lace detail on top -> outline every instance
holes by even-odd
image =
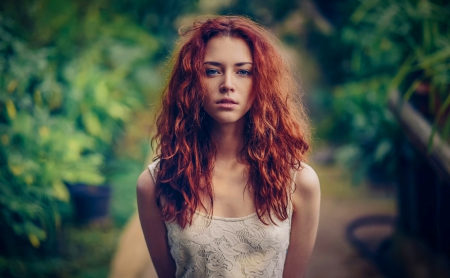
[[[281,222],[275,215],[273,219],[276,224],[264,225],[259,219],[256,212],[247,216],[238,218],[230,218],[214,216],[209,217],[204,213],[196,211],[191,224],[182,229],[176,222],[165,222],[168,233],[168,241],[171,254],[176,264],[176,277],[282,277],[289,242],[292,212],[292,206],[290,202],[288,212],[289,216],[287,220]],[[156,168],[157,161],[148,166],[154,180],[156,177]]]

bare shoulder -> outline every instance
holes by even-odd
[[[306,163],[302,163],[302,168],[297,171],[295,179],[296,189],[293,194],[293,198],[295,202],[295,200],[308,201],[312,201],[316,199],[320,198],[320,184],[319,179],[314,169]]]
[[[157,204],[156,197],[156,187],[155,182],[148,168],[140,174],[137,183],[137,201],[139,217],[141,226],[152,261],[159,278],[160,277],[175,277],[175,264],[173,258],[171,257],[169,245],[168,246],[167,230],[160,211]]]
[[[156,195],[156,185],[152,176],[148,169],[145,169],[140,175],[137,181],[137,186],[136,190],[137,198],[138,211],[141,219],[141,222],[154,221],[159,213],[159,209],[157,208]]]
[[[149,169],[145,169],[140,175],[137,181],[137,194],[140,195],[154,195],[155,191],[155,183],[149,171]]]
[[[296,186],[292,196],[293,209],[290,241],[289,250],[286,259],[283,277],[306,277],[308,263],[312,253],[317,233],[319,221],[320,209],[320,185],[318,177],[315,171],[308,165],[302,162],[302,167],[296,172],[295,182]]]

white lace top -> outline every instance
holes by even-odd
[[[176,277],[282,277],[285,260],[289,243],[292,212],[292,204],[290,204],[288,211],[289,218],[281,222],[275,215],[273,219],[277,225],[272,224],[266,225],[259,220],[256,213],[240,218],[229,218],[213,216],[209,219],[206,214],[197,211],[193,218],[192,224],[182,228],[175,222],[165,222],[168,233],[168,241],[171,254],[176,264]],[[154,181],[156,177],[157,161],[148,166]]]

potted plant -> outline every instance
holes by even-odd
[[[104,221],[108,218],[110,205],[111,193],[112,192],[111,187],[107,184],[95,186],[90,185],[77,183],[68,185],[69,191],[71,196],[71,200],[74,207],[75,215],[77,222],[83,224],[95,222]]]
[[[97,173],[93,173],[90,175],[85,176],[81,179],[73,177],[70,177],[70,174],[65,177],[69,177],[65,182],[70,194],[70,199],[73,207],[75,219],[77,223],[81,224],[100,223],[106,221],[108,218],[110,209],[110,202],[112,193],[112,189],[108,182],[105,181],[105,174],[99,170]],[[92,164],[96,165],[98,169],[102,168],[103,158],[99,153],[86,158]]]

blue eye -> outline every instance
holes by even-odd
[[[207,76],[211,76],[214,75],[219,74],[219,71],[216,69],[206,69],[206,71],[205,71]]]
[[[242,69],[238,71],[238,74],[242,76],[247,76],[251,75],[251,72],[247,70]]]

